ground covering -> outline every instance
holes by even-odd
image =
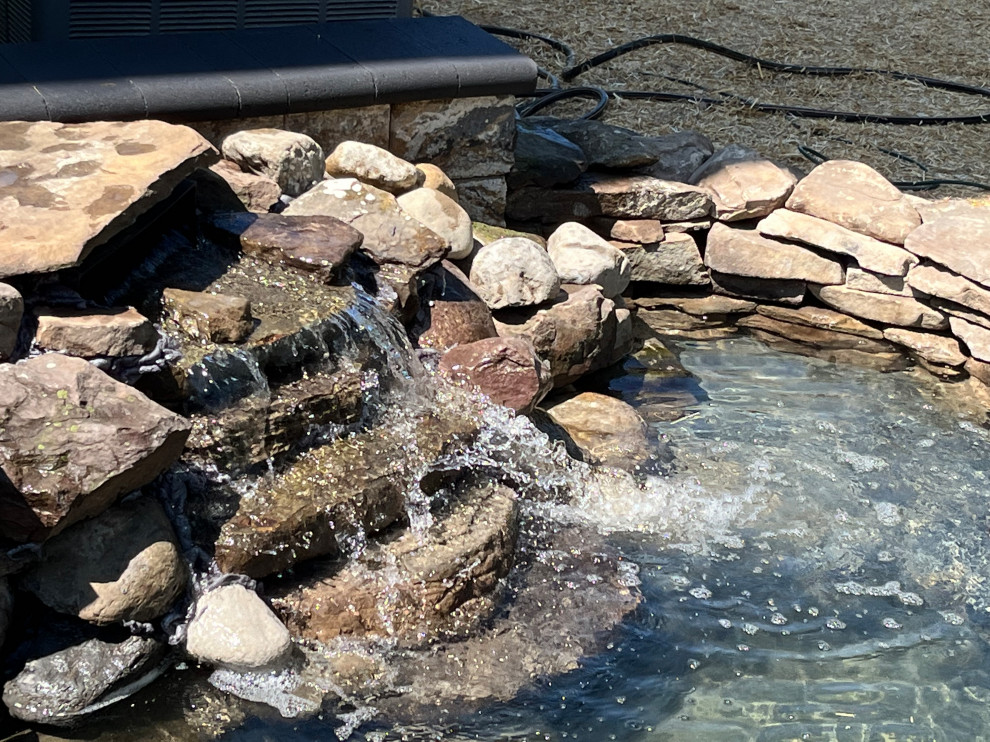
[[[935,77],[990,88],[990,68],[986,63],[986,39],[990,37],[990,4],[939,0],[823,0],[811,4],[800,0],[696,0],[687,3],[664,0],[626,0],[620,3],[561,0],[507,0],[497,3],[478,0],[423,0],[421,7],[436,14],[460,14],[477,23],[502,25],[547,34],[572,45],[579,62],[618,44],[651,34],[672,33],[691,35],[762,58],[799,64],[880,68]],[[686,129],[703,132],[718,145],[737,143],[757,150],[781,164],[807,171],[813,165],[798,151],[801,144],[831,157],[863,161],[897,182],[941,177],[990,183],[990,125],[901,126],[805,119],[755,112],[743,105],[711,106],[701,104],[620,100],[613,103],[602,120],[648,133],[663,134]],[[677,78],[705,88],[707,94],[722,91],[763,101],[846,111],[906,115],[965,115],[990,113],[990,99],[934,90],[915,83],[866,74],[836,79],[775,74],[691,48],[656,46],[616,59],[579,77],[577,83],[601,85],[617,90],[650,89],[687,93],[698,90],[667,78]],[[565,66],[563,56],[538,43],[510,41],[555,74]],[[931,195],[979,195],[973,188],[943,187]],[[553,113],[579,112],[581,104],[562,104]]]

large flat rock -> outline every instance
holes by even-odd
[[[843,283],[844,273],[841,263],[831,260],[803,247],[769,239],[752,230],[737,229],[716,223],[710,231],[704,263],[712,270],[720,273],[751,278],[806,281],[826,285]]]
[[[961,275],[990,288],[990,215],[980,218],[973,216],[945,216],[924,224],[909,235],[904,247],[915,254],[940,264]]]
[[[41,541],[78,521],[102,512],[119,496],[149,483],[180,455],[191,425],[185,419],[159,406],[134,389],[116,381],[85,360],[50,353],[15,365],[0,365],[0,533],[17,541]]]
[[[45,122],[0,122],[0,222],[3,226],[3,249],[0,253],[0,277],[49,272],[77,265],[95,248],[135,222],[138,216],[171,193],[176,184],[203,164],[214,148],[200,135],[188,127],[147,120],[131,122],[99,122],[76,124]]]
[[[937,330],[948,329],[948,321],[944,315],[914,299],[906,297],[862,292],[840,286],[821,286],[810,289],[819,300],[841,312],[865,319],[890,325]]]

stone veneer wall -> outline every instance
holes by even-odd
[[[201,122],[191,126],[218,148],[225,137],[239,131],[263,128],[277,128],[308,135],[316,141],[328,156],[342,141],[353,140],[382,147],[411,162],[430,162],[440,167],[456,185],[460,203],[474,220],[503,225],[506,200],[506,176],[514,163],[515,123],[515,99],[511,96],[484,96],[459,99],[445,99],[271,116]]]

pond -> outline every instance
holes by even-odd
[[[659,437],[674,452],[673,472],[635,487],[590,488],[560,517],[591,520],[638,566],[644,602],[609,638],[605,650],[564,676],[542,679],[511,702],[400,727],[372,720],[357,729],[352,739],[467,740],[960,740],[990,735],[989,592],[986,579],[990,540],[987,533],[989,449],[986,432],[933,403],[935,382],[906,374],[885,374],[776,352],[747,337],[705,342],[682,342],[673,347],[691,377],[670,377],[632,363],[610,382],[612,391],[645,410],[659,398],[694,398],[678,420],[652,423]],[[331,735],[329,721],[271,723],[256,720],[223,737],[232,740],[316,740]]]

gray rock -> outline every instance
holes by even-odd
[[[671,134],[649,138],[649,146],[657,158],[656,162],[640,170],[644,174],[663,180],[682,182],[689,182],[691,176],[715,152],[711,141],[705,135],[691,131],[684,131]]]
[[[149,622],[163,615],[183,592],[186,585],[186,569],[178,549],[172,527],[162,508],[153,498],[143,497],[111,508],[98,516],[67,529],[46,543],[41,563],[22,576],[21,585],[33,593],[46,605],[60,612],[78,616],[84,620],[100,625],[124,621]]]
[[[507,180],[511,188],[517,188],[531,183],[544,188],[560,184],[570,183],[578,179],[587,168],[584,152],[578,145],[549,128],[529,123],[524,118],[517,123],[517,135],[514,153],[515,161]]]
[[[697,244],[691,235],[684,233],[669,233],[661,243],[640,245],[613,242],[612,244],[622,250],[628,259],[631,267],[630,277],[632,281],[671,285],[700,286],[710,286],[711,280],[707,269],[704,264]]]
[[[470,273],[470,280],[483,300],[491,309],[537,305],[556,297],[560,289],[560,279],[552,261],[546,250],[536,243],[525,238],[510,237],[497,240],[481,248],[473,258]]]
[[[110,378],[85,360],[49,353],[15,365],[0,366],[0,466],[6,479],[0,491],[0,530],[15,541],[42,540],[85,518],[101,513],[117,498],[150,482],[178,458],[190,430],[189,422],[154,403],[139,392]]]
[[[623,253],[586,227],[577,223],[569,222],[559,226],[547,240],[548,252],[562,283],[585,285],[595,284],[599,286],[606,297],[613,298],[621,294],[630,282],[630,264]]]
[[[720,273],[713,270],[710,275],[715,293],[737,297],[778,302],[793,305],[801,304],[805,296],[807,285],[804,281],[752,278]]]
[[[278,618],[255,592],[237,583],[220,587],[205,594],[196,602],[195,615],[188,625],[186,637],[186,650],[200,661],[224,667],[251,669],[275,666],[288,657],[292,647],[289,632]]]
[[[21,672],[4,686],[3,700],[13,716],[23,721],[61,726],[72,725],[83,715],[125,698],[157,677],[160,672],[159,666],[167,648],[156,640],[134,636],[116,645],[93,638],[81,644],[29,662]]]
[[[507,211],[507,197],[508,191],[505,177],[499,176],[485,178],[460,179],[455,182],[458,195],[458,202],[475,222],[481,221],[492,225],[505,226],[505,219]]]
[[[401,193],[419,185],[425,177],[414,165],[377,146],[354,141],[346,141],[339,144],[327,157],[325,163],[327,173],[334,178],[342,178],[353,177],[365,183],[395,194]]]
[[[265,176],[274,180],[285,194],[296,198],[322,180],[325,169],[324,154],[320,145],[307,135],[276,129],[255,129],[235,133],[225,138],[221,148],[224,157],[239,166],[243,171]]]
[[[577,145],[584,154],[589,168],[604,169],[629,169],[654,164],[660,155],[652,145],[652,140],[632,130],[589,119],[575,119],[573,120],[557,120],[551,124],[553,130]]]

